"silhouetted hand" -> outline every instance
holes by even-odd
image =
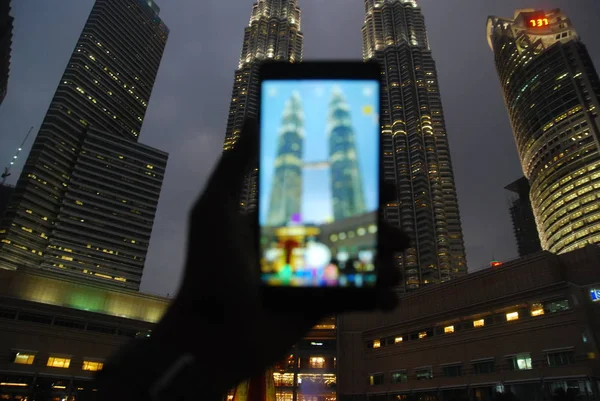
[[[176,341],[185,349],[210,364],[215,370],[227,375],[230,382],[222,384],[231,386],[246,378],[263,371],[269,366],[282,359],[287,351],[309,330],[323,318],[335,312],[324,305],[309,311],[301,305],[290,305],[285,314],[271,312],[263,306],[260,291],[259,251],[257,247],[256,216],[242,215],[240,211],[240,194],[247,171],[256,165],[257,147],[257,128],[255,123],[248,122],[234,148],[224,153],[201,196],[191,212],[186,266],[182,285],[174,303],[156,331],[162,341]],[[398,230],[380,226],[382,243],[379,258],[379,271],[380,287],[378,304],[381,309],[392,309],[398,301],[392,287],[400,281],[400,272],[392,265],[393,253],[408,246],[408,238]]]

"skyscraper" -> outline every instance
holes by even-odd
[[[548,12],[530,9],[516,10],[513,19],[490,16],[487,23],[487,38],[492,50],[523,171],[531,186],[530,197],[542,248],[555,253],[563,253],[600,241],[600,120],[598,113],[600,106],[600,81],[585,47],[567,16],[557,9]]]
[[[295,214],[301,214],[303,164],[304,132],[304,117],[299,93],[294,93],[286,104],[279,134],[277,152],[274,167],[274,175],[267,220],[268,226],[285,226]]]
[[[511,191],[514,195],[510,202],[510,212],[513,223],[513,227],[518,249],[519,256],[523,257],[533,253],[541,251],[541,246],[529,195],[530,191],[530,186],[528,180],[524,176],[504,188]]]
[[[244,40],[238,68],[235,72],[235,76],[224,144],[224,151],[232,149],[233,145],[239,137],[244,121],[248,118],[257,118],[258,102],[258,67],[259,63],[268,59],[291,62],[301,62],[302,56],[303,36],[301,32],[301,13],[296,0],[259,0],[254,3],[249,25],[244,32]],[[252,211],[256,209],[257,203],[257,175],[255,170],[250,173],[246,182],[241,201],[242,209]]]
[[[403,272],[405,290],[412,290],[426,284],[442,282],[467,273],[465,251],[460,216],[436,69],[429,45],[423,15],[415,0],[365,0],[366,16],[362,30],[363,36],[363,59],[376,60],[382,67],[382,91],[380,120],[382,128],[384,180],[396,186],[397,200],[388,203],[385,209],[385,217],[388,222],[399,226],[412,237],[413,246],[397,258]]]
[[[5,97],[7,92],[8,80],[9,76],[11,55],[13,25],[14,18],[10,15],[11,7],[11,0],[0,0],[0,105]]]
[[[138,289],[167,159],[167,153],[137,143],[140,131],[169,32],[159,16],[159,8],[150,0],[97,0],[65,70],[17,184],[10,204],[0,225],[0,269],[42,268],[66,275],[134,289]]]
[[[350,110],[339,88],[334,88],[330,105],[328,126],[329,148],[329,160],[331,175],[331,186],[333,205],[334,220],[341,220],[361,214],[366,212],[362,179],[358,164],[357,145],[351,121]]]

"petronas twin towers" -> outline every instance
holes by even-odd
[[[338,221],[367,212],[366,211],[363,188],[358,161],[355,134],[350,122],[349,108],[340,89],[334,86],[330,103],[327,134],[329,149],[328,165],[330,169],[333,206],[333,220]],[[301,99],[299,93],[294,93],[286,104],[279,133],[273,183],[268,211],[267,226],[284,226],[295,216],[301,214],[304,140],[304,115]]]
[[[383,147],[382,159],[384,179],[396,187],[396,199],[387,203],[384,210],[386,220],[407,232],[413,240],[411,249],[396,255],[396,259],[403,272],[404,282],[401,290],[412,290],[431,283],[442,282],[467,273],[465,251],[456,191],[435,64],[429,46],[423,15],[415,0],[365,0],[365,22],[363,28],[363,60],[376,60],[382,67],[382,89],[380,118]],[[245,30],[242,52],[235,78],[224,146],[225,151],[230,150],[240,134],[244,119],[256,116],[258,107],[258,63],[268,59],[291,62],[302,62],[303,36],[301,32],[301,14],[297,0],[259,0],[254,4],[249,26]],[[343,177],[336,176],[336,171],[342,171],[341,165],[350,159],[347,155],[356,150],[349,145],[353,138],[350,126],[346,136],[341,129],[340,134],[329,137],[332,186],[348,193],[333,193],[334,198],[348,200],[349,204],[334,206],[334,218],[339,219],[347,208],[365,208],[360,179],[355,183],[343,183]],[[256,210],[256,169],[248,179],[241,204],[246,210]],[[289,175],[295,168],[301,169],[302,129],[295,131],[297,148],[287,153]],[[271,216],[274,222],[299,206],[290,204],[274,208]],[[295,103],[299,103],[299,99],[291,99],[288,105],[288,115],[283,117],[300,123],[301,112],[294,111]],[[343,98],[334,95],[330,107],[343,106]],[[278,192],[285,193],[286,187],[275,186],[272,197]],[[331,152],[338,152],[347,156],[336,159]],[[290,199],[300,197],[286,196]]]

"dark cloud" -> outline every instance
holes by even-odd
[[[596,65],[600,67],[600,27],[596,20],[600,7],[597,0],[421,0],[438,69],[457,184],[470,269],[475,270],[486,265],[493,256],[503,261],[517,256],[507,205],[507,194],[502,188],[521,174],[518,160],[485,32],[486,17],[491,14],[511,17],[516,7],[563,8],[573,20],[579,33],[586,42]],[[239,57],[244,27],[248,23],[252,0],[208,1],[182,0],[158,1],[162,9],[161,14],[171,32],[141,135],[141,142],[170,152],[170,157],[142,286],[142,290],[163,294],[176,292],[182,266],[188,208],[201,190],[220,152],[225,126],[233,75]],[[13,0],[15,24],[9,94],[0,109],[0,161],[9,161],[30,126],[39,127],[60,77],[93,4],[93,0],[63,0],[59,1]],[[301,0],[305,41],[304,59],[326,58],[349,59],[361,58],[361,30],[364,8],[361,0]]]

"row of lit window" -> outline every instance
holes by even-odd
[[[51,367],[68,369],[71,363],[71,358],[67,357],[55,356],[50,356],[47,361],[46,366]],[[36,355],[33,353],[27,353],[17,352],[14,357],[13,361],[15,364],[32,365],[35,359]],[[89,371],[99,371],[103,369],[103,362],[95,360],[84,360],[82,364],[82,370]]]
[[[574,351],[569,350],[546,353],[546,362],[548,367],[571,365],[576,363],[575,355]],[[534,369],[530,353],[519,353],[521,354],[506,356],[505,359],[508,365],[508,369],[512,371],[522,371]],[[471,361],[473,374],[487,374],[496,372],[497,368],[495,358],[486,358],[482,359]],[[464,376],[466,372],[463,369],[463,362],[458,363],[446,364],[441,366],[442,376],[447,377],[455,377]],[[417,380],[431,380],[434,376],[433,367],[429,366],[415,369],[413,378]],[[404,383],[409,381],[408,370],[404,369],[401,369],[391,372],[391,383]],[[374,373],[369,376],[369,385],[374,386],[385,384],[384,373]],[[588,359],[596,359],[595,353],[588,353]]]
[[[377,231],[377,225],[369,225],[367,228],[361,227],[354,231],[343,232],[336,234],[331,234],[329,239],[333,242],[340,240],[344,240],[348,238],[353,238],[358,235],[359,236],[363,236],[367,234],[367,232],[374,235]]]
[[[544,305],[540,303],[533,303],[530,307],[530,316],[540,316],[546,313]],[[568,302],[566,301],[561,301],[552,303],[549,312],[560,311],[568,309]],[[505,317],[507,322],[519,320],[520,316],[518,311],[506,312]],[[485,318],[472,320],[472,327],[476,328],[485,327]],[[420,331],[415,334],[418,339],[423,339],[428,337],[433,333],[430,331]],[[447,326],[443,326],[443,334],[451,334],[455,332],[455,325],[449,325]],[[380,348],[382,345],[382,339],[376,339],[372,341],[371,348]],[[405,341],[405,336],[395,336],[393,342],[395,345]]]

